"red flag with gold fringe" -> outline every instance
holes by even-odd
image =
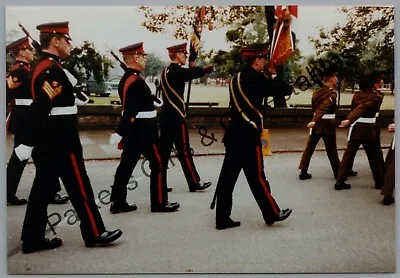
[[[295,48],[295,44],[294,35],[291,29],[291,25],[293,17],[298,18],[298,5],[290,5],[288,6],[276,6],[275,12],[275,16],[277,19],[276,23],[274,27],[272,42],[270,48],[270,62],[269,67],[271,71],[275,71],[276,67],[281,64],[285,62],[288,58],[294,54]]]
[[[189,62],[194,62],[197,57],[200,45],[201,34],[202,32],[204,20],[205,20],[206,8],[205,6],[201,6],[201,7],[197,9],[194,16],[195,20],[193,24],[193,30],[190,36],[190,47]]]

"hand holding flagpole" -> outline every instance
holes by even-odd
[[[206,10],[206,6],[202,6],[196,10],[195,15],[195,20],[193,24],[193,31],[190,36],[189,64],[189,68],[190,67],[194,66],[194,61],[196,60],[199,51],[201,34],[205,17]],[[186,115],[188,112],[190,97],[191,85],[191,81],[189,81],[188,88],[186,104]]]

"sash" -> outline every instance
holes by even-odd
[[[239,73],[232,78],[230,83],[229,90],[231,96],[235,107],[243,119],[248,122],[257,130],[261,133],[263,129],[263,117],[261,113],[253,106],[247,97],[242,88],[240,82],[240,77],[241,73]]]
[[[186,118],[186,109],[184,100],[179,95],[171,86],[167,78],[167,69],[166,69],[162,72],[161,77],[161,83],[163,95],[167,100],[167,102],[183,117],[181,118]]]

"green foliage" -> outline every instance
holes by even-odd
[[[160,58],[151,53],[149,53],[146,57],[146,62],[144,71],[144,75],[147,76],[155,76],[159,75],[162,70],[167,66],[167,63]]]
[[[317,50],[317,56],[330,51],[342,53],[348,49],[359,57],[360,65],[360,69],[376,69],[385,70],[389,72],[394,72],[394,8],[385,6],[358,6],[349,8],[342,8],[341,11],[347,14],[347,22],[342,26],[336,25],[332,30],[328,31],[321,28],[319,38],[311,38],[310,40],[315,46]]]
[[[69,70],[78,80],[78,82],[87,81],[92,74],[97,83],[99,83],[107,79],[111,68],[113,68],[112,61],[105,56],[98,53],[93,44],[85,40],[82,46],[76,47],[71,50],[71,55],[62,65]]]
[[[197,7],[195,6],[169,6],[157,7],[141,6],[138,10],[143,12],[145,17],[145,21],[142,25],[151,32],[160,33],[165,33],[172,25],[174,29],[174,36],[176,39],[187,40],[193,29],[194,18],[194,14]],[[212,25],[215,30],[224,26],[230,25],[235,22],[241,22],[247,25],[247,21],[252,21],[255,14],[258,10],[257,6],[207,6],[206,17],[205,15],[204,25]]]
[[[230,52],[220,50],[211,58],[211,62],[214,66],[214,76],[217,78],[226,78],[232,76],[236,73],[239,72],[243,65],[239,49],[238,47],[234,47]]]
[[[239,71],[243,65],[239,49],[244,46],[250,44],[267,42],[267,24],[264,6],[206,6],[207,11],[204,22],[205,26],[211,23],[215,29],[228,26],[230,28],[226,33],[226,41],[232,45],[232,50],[228,52],[219,50],[215,54],[213,50],[207,55],[215,69],[211,77],[222,78],[231,76]],[[141,6],[139,10],[144,12],[145,20],[143,26],[151,32],[165,32],[168,27],[173,26],[175,38],[182,39],[188,39],[189,34],[193,31],[194,13],[197,6],[180,6],[156,7]],[[291,80],[294,72],[292,67],[295,67],[295,73],[300,71],[299,66],[295,66],[301,57],[297,50],[296,55],[286,67],[285,80]],[[199,54],[199,61],[201,59]]]

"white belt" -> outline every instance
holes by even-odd
[[[15,105],[28,106],[34,101],[31,99],[15,99]]]
[[[157,116],[157,112],[154,110],[152,111],[148,111],[138,112],[138,113],[135,118],[155,118]]]
[[[376,122],[376,118],[367,118],[361,117],[357,119],[350,127],[347,140],[350,141],[351,134],[354,126],[357,123],[370,123],[372,124]]]
[[[358,122],[361,123],[376,123],[376,118],[367,118],[361,117],[354,123],[353,124],[353,125]]]
[[[335,119],[335,114],[324,114],[322,117],[322,119]]]
[[[62,115],[68,115],[77,114],[77,112],[78,110],[76,105],[72,106],[62,107],[55,107],[50,111],[49,116]]]
[[[335,119],[335,114],[324,114],[322,117],[322,119]],[[312,135],[312,129],[314,128],[309,128],[309,135]],[[315,113],[314,114],[315,116]]]
[[[393,137],[392,146],[391,144],[391,149],[394,150],[395,148],[395,134]]]

